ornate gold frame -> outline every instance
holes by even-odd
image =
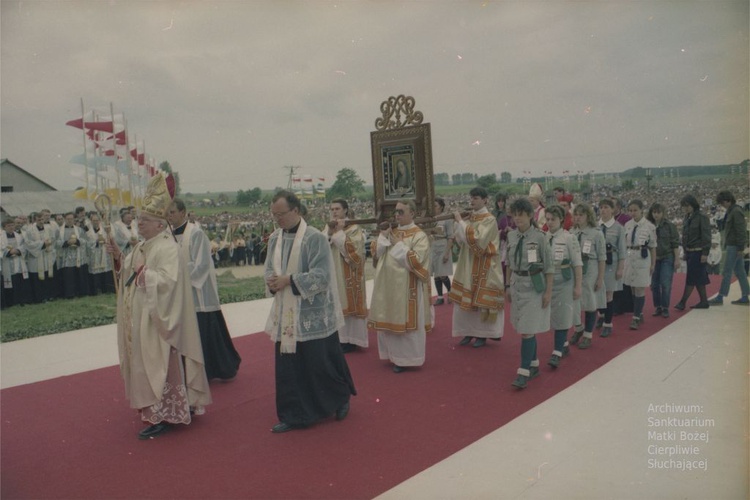
[[[401,95],[389,99],[381,104],[382,117],[378,118],[375,123],[377,131],[371,132],[371,144],[375,205],[378,220],[389,220],[398,201],[409,199],[413,200],[417,208],[417,217],[433,216],[434,190],[430,123],[422,123],[422,112],[414,112],[414,98]]]

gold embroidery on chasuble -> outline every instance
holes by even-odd
[[[499,266],[499,235],[496,228],[496,223],[493,215],[489,213],[472,215],[466,231],[466,246],[462,248],[454,275],[453,283],[448,299],[459,305],[462,310],[473,311],[480,309],[498,310],[503,308],[502,272]]]
[[[346,304],[343,310],[344,316],[353,316],[363,318],[367,316],[367,308],[364,287],[364,261],[357,251],[357,246],[352,239],[354,237],[362,238],[361,230],[357,227],[346,231],[347,236],[345,247],[346,256],[342,265],[344,277]]]
[[[331,248],[333,255],[335,278],[342,310],[342,314],[347,317],[367,318],[367,306],[365,284],[365,263],[364,238],[363,231],[355,224],[343,230],[344,237],[343,244],[331,242]]]
[[[393,333],[406,333],[417,329],[420,307],[424,316],[425,332],[432,331],[430,308],[431,290],[429,268],[429,241],[425,233],[418,227],[413,227],[406,230],[396,229],[393,234],[397,240],[402,240],[407,248],[406,258],[409,266],[408,270],[387,253],[383,256],[376,274],[376,288],[373,293],[373,300],[368,321],[368,327],[380,330],[387,330]]]

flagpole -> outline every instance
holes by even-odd
[[[142,164],[141,166],[140,157],[141,157],[140,152],[141,146],[140,148],[138,140],[136,140],[136,162],[141,175],[140,180],[140,186],[139,186],[141,197],[141,205],[143,202],[143,198],[145,195],[145,188],[147,185],[148,179],[147,172]]]
[[[149,167],[148,169],[148,164],[146,154],[145,152],[146,150],[145,140],[143,140],[143,164],[146,168],[147,174],[146,180],[147,178],[147,183],[151,176],[152,176]],[[139,151],[139,153],[139,165],[140,163],[140,157],[141,155]]]
[[[83,142],[84,154],[85,179],[86,199],[90,198],[89,197],[89,169],[87,153],[86,142],[86,137],[85,116],[83,99],[82,96],[80,100],[81,104],[81,125]]]
[[[139,166],[143,170],[142,193],[145,197],[146,190],[150,177],[150,173],[146,164],[145,159],[145,153],[141,151],[145,151],[145,141],[142,139],[138,147],[137,159]]]
[[[114,165],[116,178],[116,182],[115,187],[117,190],[118,207],[123,205],[123,199],[120,178],[120,174],[118,166],[119,160],[117,149],[117,143],[115,123],[115,118],[112,101],[110,101],[110,112],[112,123],[112,146],[114,158]]]
[[[134,205],[139,211],[140,209],[141,198],[143,193],[142,184],[143,186],[142,171],[140,165],[138,161],[138,143],[137,134],[135,134],[134,137],[135,162],[138,182],[137,186],[138,196]]]
[[[135,206],[134,200],[135,196],[132,179],[133,174],[132,167],[132,159],[129,140],[127,122],[123,114],[124,135],[124,139],[126,147],[127,166],[128,174],[128,189],[130,193],[130,204]]]
[[[95,185],[96,193],[98,194],[101,188],[99,172],[99,165],[97,160],[95,167]],[[100,131],[96,128],[94,134],[95,138],[94,143],[95,149],[94,147],[95,158],[99,157],[96,154],[98,149],[101,149],[99,145],[99,137]],[[94,123],[98,123],[99,119],[98,113],[94,112],[93,121]],[[105,162],[105,168],[106,166],[106,160]]]
[[[138,174],[138,183],[139,199],[137,207],[139,211],[143,201],[142,198],[145,194],[144,183],[145,178],[142,166],[141,166],[139,158],[140,158],[140,152],[139,141],[136,133],[134,137],[135,147],[135,161],[136,167]]]

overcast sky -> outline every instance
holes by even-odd
[[[64,123],[80,116],[80,105],[108,114],[110,101],[126,117],[130,135],[146,141],[146,153],[179,171],[184,193],[286,186],[289,165],[301,166],[300,174],[328,177],[330,186],[340,168],[353,168],[369,185],[372,181],[370,135],[382,101],[400,94],[412,95],[431,128],[435,172],[513,173],[514,178],[527,169],[537,176],[549,170],[614,172],[637,166],[668,166],[736,163],[748,158],[749,14],[748,1],[422,1],[418,2],[238,1],[1,1],[0,117],[0,154],[59,189],[72,189],[82,182],[71,175],[70,157],[82,152],[80,132]]]

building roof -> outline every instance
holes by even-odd
[[[95,210],[95,206],[93,201],[84,199],[78,199],[74,197],[74,191],[34,191],[32,192],[9,192],[0,194],[0,208],[2,212],[12,216],[27,215],[33,212],[37,212],[45,208],[49,209],[53,214],[58,213],[63,213],[74,210],[77,206],[82,206],[88,211]]]
[[[6,158],[2,158],[4,159],[0,159],[0,164],[7,164],[20,171],[42,184],[48,187],[51,191],[56,191],[56,188],[55,188],[37,177],[21,167]]]

